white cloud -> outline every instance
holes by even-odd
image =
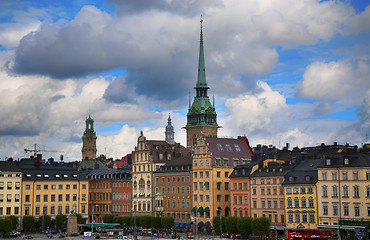
[[[370,21],[370,6],[367,6],[363,12],[357,15],[353,15],[345,24],[345,34],[356,34],[370,31],[370,25],[368,24]]]

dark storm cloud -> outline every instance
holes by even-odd
[[[21,125],[10,127],[7,126],[3,128],[0,128],[0,136],[23,136],[21,137],[28,136],[38,136],[40,133],[40,129],[36,126],[31,126],[27,124],[25,125]]]

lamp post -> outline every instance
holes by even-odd
[[[134,213],[134,205],[132,208],[132,213],[134,217],[134,230],[133,234],[134,240],[136,240],[136,215]]]
[[[94,221],[95,223],[94,216],[94,207],[96,206],[97,208],[98,205],[92,205],[92,219],[91,223],[92,221],[91,230],[91,234],[93,238],[93,234],[94,228],[93,230],[94,226]]]
[[[220,212],[220,238],[222,238],[222,215],[221,217],[222,213],[222,209],[220,208],[216,210]]]
[[[196,235],[196,240],[198,239],[198,232],[197,227],[198,229],[197,222],[197,217],[198,207],[200,204],[199,202],[196,206],[195,217],[195,223],[196,227],[195,225]]]

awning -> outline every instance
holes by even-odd
[[[185,223],[180,223],[180,227],[184,227],[185,225]]]
[[[210,208],[208,207],[207,206],[204,210],[204,212],[210,212]]]
[[[193,207],[191,211],[192,212],[196,212],[196,209],[198,208],[194,207]]]
[[[365,227],[363,226],[356,226],[344,225],[340,225],[339,227],[340,229],[349,230],[355,230],[353,229],[358,228],[365,229]],[[321,229],[329,228],[330,229],[338,229],[338,225],[318,225],[318,228]]]
[[[204,207],[199,207],[197,211],[198,212],[202,213],[204,211],[203,208]]]
[[[175,224],[175,227],[179,227],[180,225],[179,221],[178,223]]]

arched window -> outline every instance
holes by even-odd
[[[307,206],[306,202],[306,198],[304,197],[302,197],[301,202],[301,206],[302,208],[306,208]]]
[[[299,201],[298,197],[295,197],[294,200],[294,206],[295,208],[299,208]]]
[[[308,199],[309,203],[309,208],[314,208],[314,201],[313,197],[309,197],[309,201]]]
[[[126,194],[127,193],[123,192],[123,200],[126,200]]]
[[[137,183],[138,182],[134,181],[134,190],[138,189],[137,188]]]
[[[139,184],[139,188],[140,192],[144,192],[145,188],[145,181],[142,179],[140,179]]]
[[[130,200],[130,192],[127,192],[127,200]]]
[[[149,179],[147,182],[147,189],[150,190],[151,189],[151,185]]]
[[[287,200],[287,206],[288,208],[292,208],[293,207],[292,203],[292,199],[289,197]]]

